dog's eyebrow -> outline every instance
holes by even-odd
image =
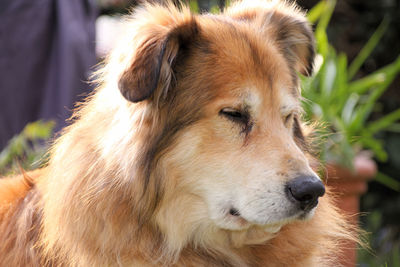
[[[250,113],[254,111],[255,108],[256,110],[258,105],[259,106],[261,102],[261,97],[256,93],[254,93],[254,91],[249,89],[242,97],[243,101],[242,99],[241,108],[249,113]]]
[[[286,115],[293,112],[294,113],[302,113],[302,110],[299,104],[294,103],[292,104],[286,105],[286,104],[281,106],[280,109],[281,114]]]
[[[288,112],[293,110],[293,106],[295,105],[282,105],[280,109],[281,113],[286,114],[284,113],[288,113]]]
[[[287,105],[283,105],[282,107],[281,105],[280,112],[284,114],[285,114],[289,109]]]

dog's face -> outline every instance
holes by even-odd
[[[223,40],[220,36],[211,45],[210,55],[199,53],[199,58],[219,58],[208,63],[209,76],[200,78],[204,83],[216,86],[208,89],[217,92],[211,102],[206,102],[202,108],[202,117],[192,125],[183,130],[170,157],[175,157],[175,169],[179,169],[182,180],[190,181],[189,190],[204,199],[211,219],[220,227],[233,230],[245,229],[254,224],[266,226],[267,230],[275,231],[280,226],[295,219],[303,219],[312,214],[317,202],[317,198],[323,194],[323,185],[310,167],[304,151],[306,140],[302,133],[300,122],[301,112],[299,89],[293,82],[291,71],[283,55],[274,47],[264,46],[264,42],[256,37],[243,35],[239,40]],[[304,195],[307,205],[296,199],[292,194],[295,180],[310,187]]]
[[[152,120],[160,124],[154,131],[150,148],[154,156],[150,165],[156,168],[167,177],[167,181],[162,181],[164,198],[158,208],[173,217],[172,202],[185,208],[185,219],[195,223],[196,219],[210,222],[222,229],[243,230],[255,226],[264,228],[268,232],[276,232],[283,225],[294,220],[305,219],[311,217],[319,199],[324,193],[324,186],[310,167],[306,154],[307,142],[302,132],[300,96],[297,72],[307,75],[311,72],[314,54],[312,33],[305,19],[293,8],[281,4],[273,5],[266,1],[248,1],[239,3],[226,11],[224,15],[192,17],[187,11],[180,13],[171,8],[159,9],[150,6],[146,21],[139,23],[140,36],[134,55],[125,56],[127,68],[119,77],[119,87],[123,96],[130,102],[144,102],[157,118]]]

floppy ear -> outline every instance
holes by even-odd
[[[173,73],[172,66],[178,54],[181,47],[192,40],[197,33],[198,27],[194,17],[186,11],[186,13],[180,13],[177,9],[172,7],[148,6],[146,16],[140,15],[147,20],[137,27],[136,37],[136,49],[132,48],[134,51],[131,61],[121,75],[118,82],[118,86],[122,95],[128,100],[132,102],[139,102],[148,98],[154,93],[158,86],[162,84],[163,89],[167,90],[170,84]]]
[[[282,53],[293,68],[304,75],[308,76],[312,74],[315,51],[315,43],[312,30],[302,11],[294,4],[289,4],[284,1],[281,2],[264,0],[245,0],[237,2],[227,9],[224,13],[229,16],[238,20],[247,21],[256,27],[260,28],[264,34],[271,36],[276,42]]]

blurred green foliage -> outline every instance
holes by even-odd
[[[46,153],[47,147],[46,142],[52,135],[55,124],[53,121],[45,122],[41,121],[28,123],[20,134],[13,137],[5,148],[0,152],[0,175],[6,175],[12,173],[19,172],[21,168],[25,170],[31,170],[40,167],[46,160]]]
[[[332,161],[351,168],[354,156],[362,150],[370,150],[379,161],[387,161],[387,153],[383,146],[383,141],[375,137],[381,131],[391,129],[400,118],[400,108],[376,120],[370,120],[370,116],[378,104],[379,98],[385,91],[400,71],[400,57],[390,64],[362,78],[354,80],[354,76],[379,42],[389,24],[385,18],[381,24],[360,52],[349,65],[347,61],[347,56],[343,53],[338,53],[329,43],[326,31],[336,2],[331,0],[325,0],[318,3],[308,14],[309,21],[316,24],[315,32],[318,54],[315,74],[311,77],[302,79],[302,84],[304,100],[304,107],[306,114],[306,119],[320,122],[322,126],[319,130],[323,137],[323,141],[319,143],[322,161]],[[388,185],[394,184],[393,188],[398,189],[398,184],[391,178],[381,180]]]
[[[196,13],[207,12],[214,14],[216,14],[220,12],[223,7],[223,6],[228,5],[230,1],[212,0],[208,0],[204,1],[200,0],[188,0],[184,1],[181,1],[188,4],[192,12]]]
[[[308,99],[304,103],[307,119],[322,122],[319,130],[323,140],[318,144],[322,152],[321,156],[324,161],[334,161],[342,165],[350,167],[354,156],[362,150],[368,149],[373,152],[374,157],[383,162],[387,160],[388,156],[399,155],[399,147],[388,146],[382,141],[387,132],[400,132],[400,109],[396,109],[389,113],[382,114],[382,106],[379,102],[380,98],[399,73],[400,69],[400,55],[392,55],[395,60],[391,63],[359,79],[353,79],[360,68],[369,57],[379,43],[389,25],[389,20],[385,17],[365,45],[349,64],[346,55],[342,53],[337,53],[328,41],[327,30],[328,24],[335,6],[335,1],[323,0],[308,12],[308,18],[312,23],[316,23],[315,34],[317,41],[317,48],[319,55],[319,63],[316,67],[316,73],[312,78],[303,78],[303,96]],[[370,192],[365,195],[362,200],[364,210],[370,211],[367,216],[361,216],[362,226],[369,234],[369,242],[373,252],[366,250],[360,250],[358,254],[358,266],[400,266],[400,244],[398,219],[384,216],[396,216],[399,212],[400,198],[391,197],[389,202],[382,202],[382,197],[391,195],[393,191],[400,192],[400,181],[378,171],[375,180],[386,187],[381,186],[377,192]]]

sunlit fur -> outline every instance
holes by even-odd
[[[306,133],[302,130],[299,81],[296,73],[311,74],[314,52],[312,32],[302,13],[291,3],[247,0],[238,2],[219,15],[192,15],[187,7],[176,8],[171,4],[157,5],[147,4],[138,8],[125,21],[125,34],[98,75],[99,88],[75,112],[72,125],[66,128],[51,148],[49,162],[45,168],[16,177],[0,179],[0,262],[2,266],[267,266],[334,266],[344,240],[356,240],[352,228],[333,206],[329,190],[319,201],[319,205],[307,214],[300,214],[289,200],[284,189],[287,182],[301,174],[315,175]],[[238,122],[223,113],[226,108],[242,111],[247,117]],[[232,206],[240,212],[240,216],[229,215]]]

